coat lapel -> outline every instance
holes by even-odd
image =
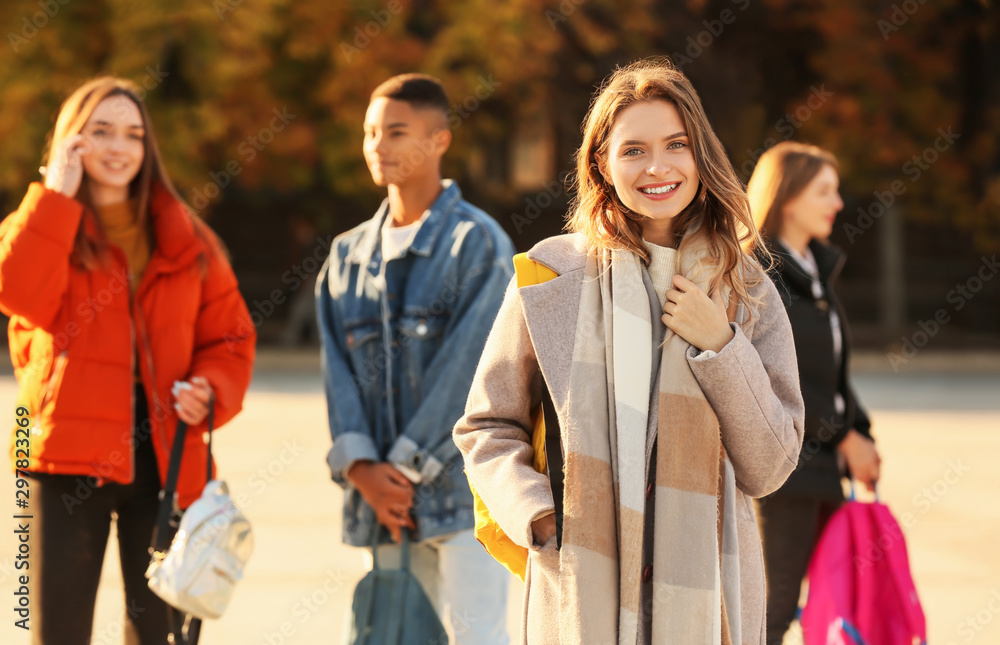
[[[546,266],[559,275],[545,283],[519,288],[524,317],[542,374],[547,383],[557,410],[565,413],[568,397],[569,379],[575,342],[576,322],[579,310],[582,280],[586,259],[586,246],[582,235],[560,235],[543,241],[527,252],[529,258]]]

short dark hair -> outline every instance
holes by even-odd
[[[450,109],[449,101],[442,85],[436,78],[423,74],[410,73],[396,76],[385,81],[372,92],[370,100],[382,97],[406,102],[416,109],[438,109],[448,116]]]

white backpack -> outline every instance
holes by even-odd
[[[243,576],[243,569],[253,550],[253,538],[250,523],[233,502],[224,481],[214,480],[207,483],[201,496],[185,512],[168,551],[164,554],[155,553],[146,574],[150,589],[171,606],[202,619],[208,618],[215,619],[222,615],[228,605],[236,584]]]
[[[249,521],[230,498],[228,488],[224,481],[212,479],[212,454],[213,400],[209,405],[207,482],[200,497],[184,512],[177,531],[167,549],[166,541],[170,520],[176,509],[176,486],[187,428],[187,424],[179,420],[175,437],[151,551],[152,558],[146,573],[149,588],[171,606],[198,619],[219,618],[228,605],[236,584],[243,576],[243,569],[253,550],[253,536]]]

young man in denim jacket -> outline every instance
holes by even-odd
[[[440,160],[452,140],[448,125],[449,103],[441,85],[432,77],[410,74],[391,78],[373,92],[365,120],[364,156],[376,185],[388,187],[388,197],[372,219],[337,237],[317,282],[317,304],[332,447],[327,457],[333,480],[344,487],[343,540],[353,546],[369,546],[379,523],[384,527],[379,552],[380,567],[398,560],[402,529],[414,531],[418,541],[411,546],[411,569],[435,605],[453,643],[506,644],[507,572],[490,558],[473,536],[473,502],[459,453],[451,438],[452,427],[463,414],[466,398],[481,353],[512,273],[513,244],[495,220],[462,199],[457,184],[440,178]]]

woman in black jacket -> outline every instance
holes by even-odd
[[[776,493],[760,501],[758,516],[762,533],[767,581],[767,644],[780,644],[796,612],[802,581],[815,545],[827,520],[843,501],[842,473],[873,490],[879,476],[879,457],[870,433],[870,423],[851,386],[848,369],[850,342],[846,318],[833,287],[846,258],[840,250],[826,243],[843,203],[838,192],[838,164],[832,154],[816,147],[785,141],[769,149],[759,161],[747,188],[754,219],[776,261],[769,272],[785,305],[793,331],[805,412],[805,439],[796,470]]]

